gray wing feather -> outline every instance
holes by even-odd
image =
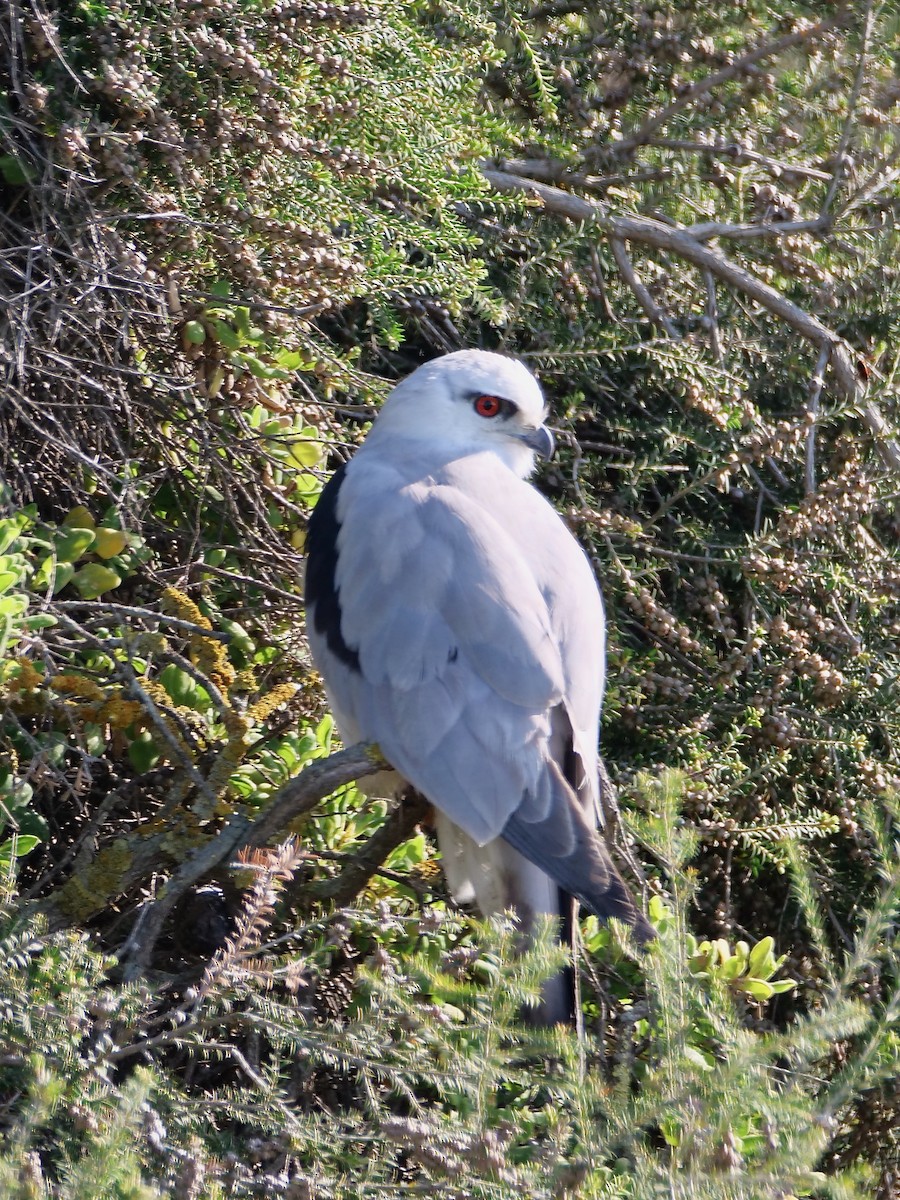
[[[435,674],[442,674],[453,651],[464,651],[472,668],[501,695],[512,694],[520,704],[544,708],[561,697],[564,684],[562,668],[545,600],[515,545],[492,516],[452,487],[412,484],[383,496],[370,486],[367,473],[348,471],[343,488],[337,583],[342,611],[341,624],[346,642],[358,649],[365,676],[370,682],[408,688]]]
[[[337,580],[344,640],[359,653],[359,674],[338,663],[327,673],[336,706],[362,735],[377,741],[389,763],[480,845],[501,837],[599,915],[631,920],[641,938],[648,932],[595,829],[597,721],[602,690],[603,612],[589,564],[552,509],[526,484],[472,465],[459,485],[431,480],[407,483],[383,462],[369,464],[361,454],[349,466],[340,494]],[[562,770],[567,758],[572,771],[570,785]]]
[[[527,786],[536,787],[543,768],[542,746],[549,735],[547,713],[561,698],[565,682],[546,602],[518,548],[489,513],[452,487],[416,483],[403,487],[380,464],[375,472],[353,461],[340,491],[337,581],[343,637],[359,654],[360,674],[333,663],[326,673],[336,706],[364,736],[375,739],[392,765],[480,843],[497,837]],[[318,645],[317,657],[328,655],[327,646]]]

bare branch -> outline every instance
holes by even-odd
[[[88,613],[112,613],[119,616],[131,616],[155,622],[189,634],[201,636],[205,638],[227,642],[232,638],[228,632],[212,630],[178,618],[146,608],[109,602],[102,600],[59,600],[54,598],[52,608],[64,610],[88,610]]]
[[[742,240],[769,237],[783,237],[805,232],[822,233],[827,232],[831,224],[827,216],[823,214],[818,217],[804,220],[776,222],[742,223],[705,222],[685,227],[685,231],[699,241],[706,241],[715,238]]]
[[[807,412],[810,422],[806,437],[805,454],[805,491],[808,496],[816,490],[815,447],[816,423],[818,417],[821,393],[824,385],[824,377],[831,351],[829,344],[823,344],[811,379],[807,407]]]
[[[264,845],[337,788],[384,769],[384,762],[373,745],[361,743],[309,765],[279,791],[264,812],[254,819],[242,811],[233,815],[218,834],[200,848],[176,870],[155,899],[145,905],[120,955],[126,979],[134,979],[144,972],[165,921],[177,902],[192,886],[231,858],[241,847]],[[128,881],[134,886],[138,879]]]
[[[861,94],[865,76],[865,70],[873,26],[874,8],[874,0],[868,0],[866,7],[861,45],[853,84],[848,103],[848,110],[835,160],[834,171],[821,210],[823,218],[829,213],[840,184],[847,160],[847,153],[856,121],[856,112]]]
[[[800,27],[782,37],[762,43],[730,64],[700,80],[685,90],[677,99],[647,119],[642,126],[622,141],[609,147],[610,153],[621,156],[645,144],[653,137],[654,133],[680,112],[721,85],[747,72],[758,62],[773,57],[794,46],[814,41],[833,29],[846,23],[853,9],[849,8],[842,8],[833,16],[812,25],[799,23]]]
[[[724,358],[718,322],[718,311],[714,277],[710,269],[703,269],[703,276],[704,284],[706,291],[706,320],[710,336],[711,348],[717,364],[721,367],[724,363]]]
[[[668,315],[655,301],[647,288],[637,275],[623,241],[618,238],[610,238],[610,245],[618,268],[623,278],[633,292],[651,321],[660,327],[672,338],[678,338],[679,334]]]
[[[702,243],[683,227],[669,225],[655,219],[634,214],[613,214],[606,203],[582,198],[554,187],[507,173],[483,168],[484,177],[498,190],[526,195],[541,203],[547,210],[579,223],[594,225],[608,238],[648,245],[681,257],[745,294],[765,309],[783,320],[798,333],[819,347],[825,342],[831,346],[831,364],[837,390],[843,398],[856,400],[863,388],[851,350],[836,333],[774,288],[761,280],[717,250]]]
[[[655,138],[646,144],[654,148],[668,149],[691,153],[705,154],[711,157],[723,157],[733,161],[736,165],[751,164],[758,165],[777,177],[792,175],[827,182],[831,177],[828,172],[815,168],[772,157],[751,149],[738,142],[727,143],[716,140],[709,142],[670,138]],[[530,171],[524,170],[518,173],[530,175]]]
[[[386,873],[389,877],[398,878],[391,872],[382,872],[381,867],[391,852],[411,837],[417,825],[426,819],[431,809],[430,802],[418,792],[409,789],[383,824],[368,840],[359,851],[351,855],[338,852],[332,856],[348,865],[335,877],[311,884],[306,890],[306,894],[317,901],[329,900],[339,907],[346,905],[359,894],[373,874]]]
[[[653,168],[599,175],[582,173],[561,160],[549,159],[498,159],[498,165],[500,169],[550,183],[567,185],[602,194],[614,187],[629,186],[669,178],[672,172],[666,168]]]

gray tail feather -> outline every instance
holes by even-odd
[[[507,822],[501,836],[525,857],[545,871],[566,892],[574,896],[601,920],[616,918],[630,925],[637,941],[645,943],[656,938],[656,932],[641,912],[613,862],[608,849],[599,832],[591,827],[561,775],[557,782],[568,793],[563,804],[556,803],[532,820],[527,819],[537,805],[529,805],[528,797]]]

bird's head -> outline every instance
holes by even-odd
[[[482,350],[465,350],[448,354],[418,368],[389,394],[370,436],[403,438],[427,445],[449,458],[486,450],[497,454],[518,476],[525,477],[533,471],[535,454],[548,459],[554,451],[554,437],[544,423],[547,408],[537,380],[520,361]]]

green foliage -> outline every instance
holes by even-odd
[[[11,91],[0,107],[2,341],[0,581],[0,870],[53,918],[53,934],[22,900],[7,906],[0,1190],[12,1196],[479,1196],[736,1197],[893,1195],[898,1174],[896,901],[900,599],[896,516],[898,319],[896,6],[799,9],[782,4],[501,4],[74,1],[49,9],[25,0],[2,45]],[[301,845],[209,879],[226,897],[254,878],[231,938],[211,959],[181,908],[139,958],[142,932],[178,877],[232,821],[264,815],[283,786],[332,750],[332,729],[297,626],[306,519],[327,471],[355,445],[388,382],[431,355],[463,344],[498,345],[538,367],[561,428],[562,456],[543,478],[596,562],[613,620],[603,747],[646,869],[659,946],[637,959],[614,930],[583,922],[586,1043],[522,1027],[518,1013],[559,959],[546,937],[522,957],[506,922],[477,927],[445,906],[428,835],[347,785],[306,813],[292,830]],[[492,195],[477,164],[497,155],[514,170],[694,236],[734,268],[728,278],[630,238],[617,248],[600,222],[577,228],[531,198]],[[741,270],[842,336],[870,379],[864,397],[817,378],[818,344],[738,282]],[[382,874],[359,873],[357,908],[333,914],[325,900],[390,830]],[[120,964],[62,926],[87,923]],[[119,979],[138,960],[155,992]]]
[[[856,1101],[894,1076],[898,988],[889,1003],[871,1006],[851,994],[900,898],[900,876],[894,867],[860,937],[859,955],[846,955],[842,977],[782,1028],[747,1017],[766,1001],[734,983],[739,974],[700,963],[684,923],[692,887],[681,866],[694,840],[678,828],[678,781],[670,779],[656,792],[657,810],[647,827],[668,862],[676,902],[654,909],[661,936],[640,963],[648,985],[616,1000],[602,1042],[564,1029],[529,1029],[520,1022],[520,1009],[538,1000],[542,980],[559,967],[560,952],[548,926],[523,953],[513,923],[502,917],[476,927],[437,907],[413,915],[399,898],[285,927],[279,901],[303,858],[292,843],[244,861],[252,878],[232,934],[192,985],[161,1002],[146,986],[112,983],[113,961],[99,954],[82,934],[51,933],[8,902],[3,914],[1,1023],[5,1117],[0,1156],[4,1195],[45,1197],[189,1195],[217,1198],[275,1194],[345,1196],[459,1193],[475,1197],[747,1197],[871,1196],[872,1173],[861,1167],[823,1173],[820,1160]],[[632,951],[613,938],[594,963],[613,980],[632,962]],[[747,954],[745,977],[770,978],[776,969],[769,938]],[[327,1014],[350,953],[361,959],[339,1017]]]

